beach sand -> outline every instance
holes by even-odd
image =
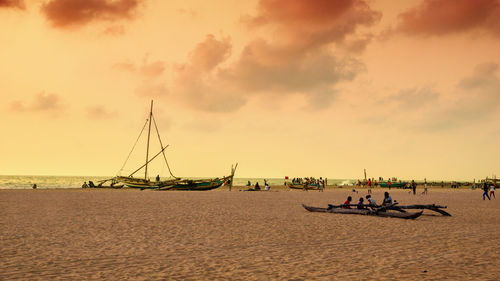
[[[432,216],[430,211],[416,220],[306,212],[301,205],[325,206],[329,203],[341,204],[349,194],[355,201],[366,194],[366,189],[354,194],[350,188],[328,189],[324,192],[311,191],[241,192],[235,187],[232,192],[221,190],[205,192],[166,192],[131,190],[0,190],[0,280],[124,280],[199,280],[331,280],[340,279],[365,280],[500,280],[500,199],[482,201],[480,190],[429,189],[429,195],[413,195],[403,190],[391,190],[392,197],[402,204],[425,203],[447,205],[452,217]],[[380,203],[384,189],[375,189],[373,196]]]

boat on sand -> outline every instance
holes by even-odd
[[[375,209],[356,209],[334,208],[325,208],[308,206],[304,204],[301,205],[308,211],[313,212],[332,213],[347,214],[370,215],[372,216],[387,217],[407,219],[415,219],[422,215],[423,211],[417,212],[393,212],[389,211],[383,207]]]

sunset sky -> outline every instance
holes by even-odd
[[[365,167],[369,177],[395,177],[419,180],[470,180],[498,174],[500,167],[500,0],[264,0],[250,1],[218,0],[0,0],[0,131],[0,175],[114,175],[119,172],[147,117],[150,101],[154,100],[154,112],[171,166],[176,176],[220,176],[228,174],[232,163],[239,163],[237,177],[325,176],[331,178],[362,178]],[[129,160],[124,173],[141,165],[145,156],[140,152]],[[166,173],[163,167],[159,166],[151,172]]]

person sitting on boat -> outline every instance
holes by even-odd
[[[359,202],[357,204],[357,209],[365,209],[364,205],[363,201],[364,203],[364,198],[360,197],[359,200]]]
[[[342,208],[347,209],[351,209],[350,205],[352,200],[352,197],[350,196],[349,195],[347,199],[344,203]]]
[[[391,205],[393,202],[391,197],[390,196],[388,192],[385,192],[384,195],[384,199],[382,205],[384,206]]]
[[[366,198],[368,202],[371,206],[376,206],[376,202],[374,198],[372,197],[370,196],[372,195],[366,195]]]
[[[255,191],[260,191],[261,190],[260,187],[259,183],[257,181],[254,188]]]
[[[88,187],[87,182],[84,182],[84,185],[83,183],[82,188],[88,188],[89,186]]]
[[[93,188],[94,186],[95,188],[95,183],[94,185],[93,181],[89,181],[89,182],[88,186]]]

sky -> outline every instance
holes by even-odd
[[[370,177],[394,177],[419,180],[471,180],[499,174],[500,167],[500,0],[257,0],[253,1],[206,0],[0,0],[0,156],[0,175],[85,175],[104,176],[129,173],[145,163],[146,134],[142,135],[127,162],[123,165],[148,117],[152,99],[154,114],[171,169],[176,176],[216,177],[229,174],[232,164],[238,163],[237,177],[294,177],[363,178],[363,168]],[[151,174],[169,174],[159,156],[151,165]],[[160,150],[153,124],[151,155]]]

